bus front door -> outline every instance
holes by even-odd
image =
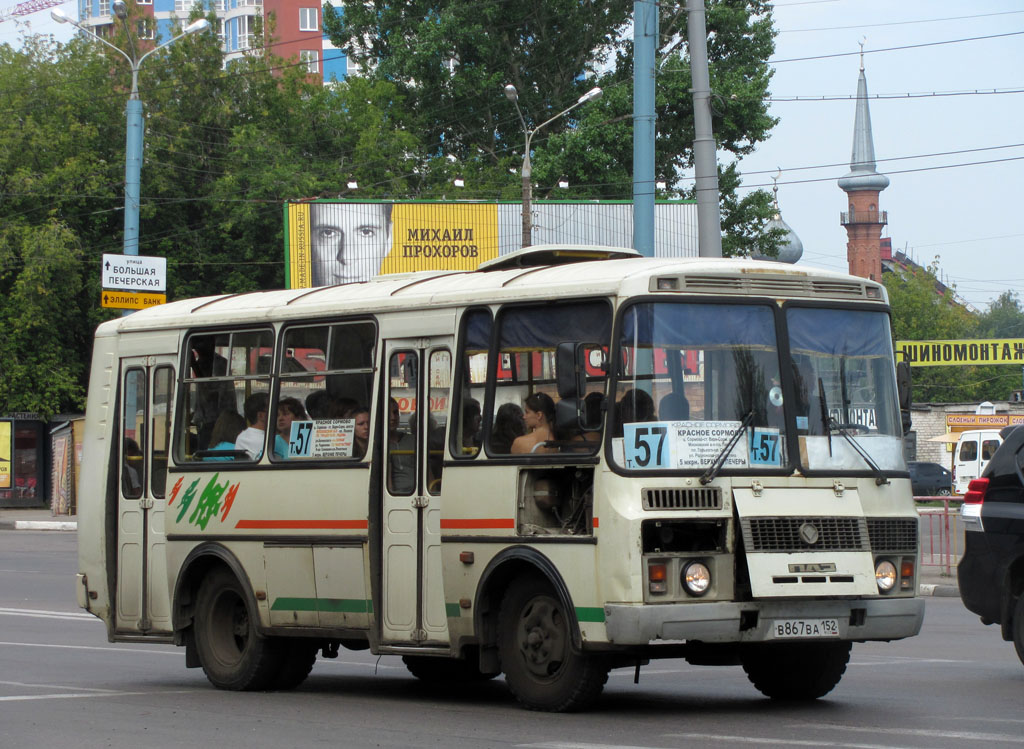
[[[442,576],[440,526],[441,475],[451,373],[451,337],[390,341],[386,345],[386,398],[381,399],[386,434],[382,436],[385,469],[382,495],[382,541],[381,642],[426,647],[446,647],[449,640]]]
[[[118,451],[117,573],[115,615],[115,628],[120,633],[163,635],[172,632],[166,566],[165,495],[170,439],[170,420],[175,380],[174,356],[125,358],[121,362],[121,406]]]

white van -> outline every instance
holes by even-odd
[[[982,429],[984,430],[969,430],[962,432],[956,445],[953,466],[953,486],[956,494],[964,494],[967,490],[970,481],[980,476],[1000,444],[1002,440],[998,430]]]

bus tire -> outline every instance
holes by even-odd
[[[763,694],[772,699],[783,701],[808,701],[820,698],[829,692],[837,685],[846,669],[851,649],[851,642],[816,642],[812,643],[786,643],[748,646],[741,653],[742,666],[752,684]]]
[[[220,568],[212,571],[201,583],[196,599],[196,611],[193,625],[197,652],[200,663],[209,681],[218,688],[237,691],[249,691],[266,689],[270,687],[281,666],[281,650],[278,642],[258,634],[254,614],[248,608],[244,591],[236,577],[228,569]]]
[[[537,578],[523,578],[513,582],[505,593],[501,606],[498,640],[502,668],[510,691],[523,706],[532,710],[563,712],[581,710],[593,703],[600,694],[608,677],[609,665],[599,657],[576,651],[572,643],[571,620],[551,585]]]
[[[280,655],[280,666],[271,683],[271,689],[286,691],[296,688],[307,678],[313,667],[320,647],[318,642],[302,638],[277,638]]]
[[[421,656],[403,656],[402,660],[411,674],[419,680],[429,683],[469,683],[490,680],[498,674],[485,674],[481,672],[476,662],[467,659]]]

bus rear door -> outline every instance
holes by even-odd
[[[386,397],[381,399],[386,434],[382,436],[385,469],[382,493],[382,544],[381,639],[383,643],[437,647],[446,646],[449,640],[442,576],[440,525],[440,493],[446,419],[451,373],[451,336],[419,339],[399,339],[386,341]]]
[[[175,382],[174,355],[125,358],[121,360],[121,403],[118,470],[117,555],[115,628],[118,633],[164,634],[172,632],[166,567],[165,496],[170,438],[170,421]]]

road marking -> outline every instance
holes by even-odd
[[[648,745],[643,746],[629,745],[585,743],[575,742],[543,742],[537,743],[514,745],[526,749],[655,749]]]
[[[140,696],[174,694],[184,694],[198,691],[200,690],[183,690],[163,691],[160,690],[156,691],[120,692],[113,692],[101,694],[91,693],[92,694],[74,693],[61,693],[45,695],[22,695],[0,696],[0,702],[4,702],[63,699],[135,696]]]
[[[0,641],[0,646],[31,647],[59,649],[88,650],[119,653],[142,653],[162,655],[171,655],[180,657],[184,655],[183,651],[177,649],[173,650],[158,650],[142,649],[130,647],[108,647],[92,646],[70,645],[47,643],[35,643],[4,641]]]
[[[78,687],[67,685],[62,685],[40,684],[9,681],[0,681],[0,685],[26,687],[45,689],[56,689],[73,690],[87,692],[112,693],[118,691],[116,690],[98,688]]]
[[[867,733],[881,733],[908,736],[967,740],[974,741],[997,741],[1018,744],[1024,744],[1024,736],[968,731],[951,731],[931,729],[919,729],[892,727],[873,727],[844,725],[828,723],[795,723],[794,726],[832,731],[845,731]]]
[[[791,738],[775,738],[699,733],[674,733],[665,735],[672,738],[680,738],[707,741],[712,740],[726,742],[734,744],[775,745],[790,746],[835,747],[841,749],[908,749],[908,747],[891,745],[852,743],[846,743],[817,740],[799,740]]]
[[[101,622],[101,620],[91,614],[80,612],[52,611],[43,610],[23,609],[8,608],[0,607],[0,615],[8,615],[67,620],[90,621]]]

